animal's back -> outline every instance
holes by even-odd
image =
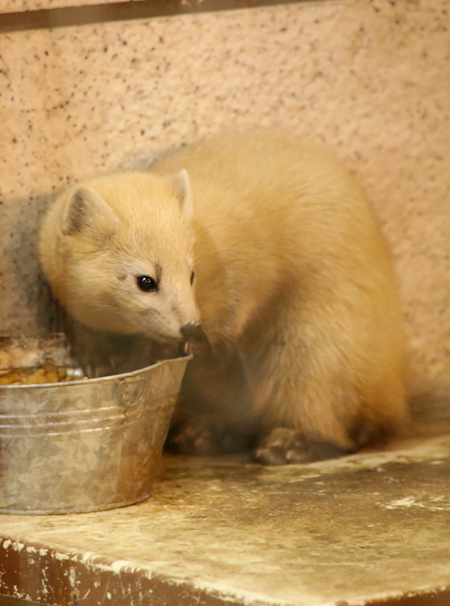
[[[321,147],[300,136],[287,136],[283,132],[262,130],[244,134],[222,135],[185,148],[157,163],[154,168],[158,172],[172,172],[186,167],[193,187],[196,226],[198,231],[197,244],[198,269],[204,276],[200,283],[202,297],[221,299],[229,306],[234,296],[250,306],[252,300],[259,308],[278,289],[288,285],[292,289],[297,287],[314,297],[314,291],[322,298],[324,290],[335,289],[333,295],[364,303],[364,292],[370,297],[371,307],[379,307],[379,321],[384,324],[392,315],[397,332],[401,333],[400,306],[389,250],[375,218],[359,185],[338,162]],[[207,278],[215,282],[212,288]]]

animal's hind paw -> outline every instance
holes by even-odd
[[[327,442],[322,442],[311,440],[306,437],[300,432],[292,429],[284,428],[275,428],[261,440],[253,455],[254,460],[260,463],[268,465],[274,465],[297,464],[329,459],[336,458],[350,453],[346,450],[334,444]]]

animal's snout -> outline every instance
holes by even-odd
[[[197,322],[190,321],[183,324],[180,329],[186,344],[185,347],[185,351],[190,352],[198,356],[206,353],[209,349],[209,342],[206,335],[203,330],[201,324]]]
[[[181,333],[185,340],[189,342],[197,342],[202,340],[206,338],[201,325],[199,322],[190,321],[185,323],[181,326]]]

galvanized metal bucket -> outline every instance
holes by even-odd
[[[102,510],[136,503],[149,498],[151,488],[188,358],[178,358],[164,361],[136,371],[113,376],[55,384],[0,386],[0,513],[21,514],[53,514]]]

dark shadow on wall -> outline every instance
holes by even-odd
[[[53,201],[54,195],[44,194],[24,199],[5,199],[0,202],[0,228],[1,232],[0,257],[0,335],[35,335],[48,332],[58,332],[61,328],[61,319],[58,306],[44,277],[39,261],[38,244],[39,229],[49,204]]]
[[[68,317],[53,295],[41,268],[38,248],[39,230],[48,208],[56,196],[58,192],[52,194],[44,194],[26,199],[10,199],[0,201],[0,337],[31,337],[59,333],[67,334],[72,354],[90,377],[102,376],[132,371],[154,363],[162,359],[172,358],[182,354],[179,346],[160,345],[143,336],[125,336],[98,331],[82,325]]]

